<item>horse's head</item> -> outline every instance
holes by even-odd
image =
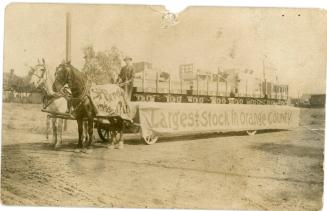
[[[29,82],[31,84],[36,88],[40,88],[40,86],[44,83],[47,69],[45,63],[44,59],[42,59],[42,64],[38,59],[38,64],[35,66],[30,68],[32,69],[29,72],[30,79]]]
[[[70,62],[63,62],[65,63],[61,63],[56,69],[55,76],[55,80],[53,84],[53,91],[57,92],[61,90],[67,83],[68,85],[69,79],[69,74],[71,69],[71,65]]]

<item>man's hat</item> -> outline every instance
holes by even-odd
[[[132,58],[127,56],[122,60],[126,61],[128,60],[132,61]]]

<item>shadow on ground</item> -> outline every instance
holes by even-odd
[[[261,144],[257,144],[251,147],[253,148],[253,149],[262,151],[276,155],[294,156],[299,157],[305,157],[314,158],[318,159],[323,157],[323,150],[324,149],[307,146],[299,146],[288,144],[265,143]]]
[[[189,135],[184,135],[165,137],[159,137],[158,143],[173,142],[189,140],[203,139],[214,138],[221,138],[235,136],[249,136],[245,131],[238,131],[240,132],[235,132],[205,133]],[[23,143],[8,145],[3,145],[2,148],[5,149],[17,149],[17,144],[19,148],[30,149],[53,150],[53,145],[51,140],[46,140],[44,139],[39,142],[33,143]],[[67,151],[75,149],[77,145],[77,138],[70,138],[64,137],[61,145],[60,150],[67,150]],[[140,136],[134,137],[129,137],[123,142],[128,145],[147,145],[143,140],[138,137]],[[93,148],[101,148],[106,147],[111,142],[105,142],[100,139],[96,139],[93,143]],[[260,130],[255,134],[274,133],[283,131],[287,130]]]
[[[215,138],[219,138],[235,136],[247,136],[249,135],[245,132],[247,131],[239,131],[235,132],[228,132],[210,133],[206,133],[187,135],[176,136],[166,137],[160,137],[158,142],[179,141],[185,141],[185,139],[202,139]],[[260,130],[255,134],[274,133],[283,131],[287,131],[288,130],[283,130],[272,129],[268,130]]]

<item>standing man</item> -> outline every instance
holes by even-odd
[[[132,58],[130,57],[126,57],[125,56],[124,61],[126,64],[127,65],[123,66],[118,77],[118,81],[116,81],[120,84],[122,84],[122,88],[123,88],[128,97],[128,100],[131,100],[133,87],[134,73],[134,69],[132,65]]]

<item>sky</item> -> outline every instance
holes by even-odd
[[[154,66],[162,68],[178,76],[178,68],[179,64],[194,63],[197,68],[208,71],[216,72],[217,68],[224,69],[236,68],[241,69],[253,69],[255,77],[263,77],[263,66],[270,79],[276,73],[280,82],[290,86],[290,95],[295,97],[303,93],[325,93],[327,50],[327,11],[316,9],[243,8],[219,7],[189,7],[178,15],[178,23],[163,30],[161,26],[163,7],[154,6],[93,5],[27,4],[12,4],[6,7],[5,16],[4,71],[8,72],[12,67],[18,75],[25,75],[31,66],[36,64],[38,58],[44,58],[50,70],[54,71],[55,67],[65,58],[65,13],[70,12],[72,21],[72,64],[78,68],[82,68],[84,63],[82,48],[88,45],[93,45],[96,51],[102,51],[114,46],[118,47],[124,54],[133,57],[135,62],[142,61],[152,62]]]

